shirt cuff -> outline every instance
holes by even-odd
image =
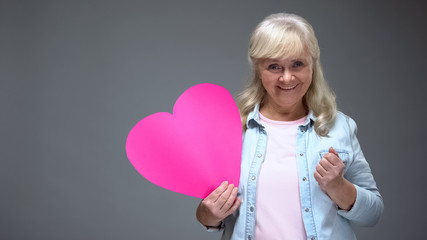
[[[223,228],[224,230],[224,221],[220,221],[222,222],[219,224],[220,225],[216,227],[206,226],[202,224],[201,224],[206,231],[211,232],[218,232],[222,230]]]
[[[363,202],[364,202],[361,192],[360,194],[361,189],[360,187],[354,184],[353,185],[355,186],[357,194],[356,195],[356,199],[352,207],[349,211],[340,209],[339,211],[338,209],[338,214],[350,220],[357,218],[359,211],[360,213],[359,208],[364,205]]]
[[[351,221],[357,225],[370,227],[375,225],[379,220],[383,211],[383,205],[381,196],[368,190],[358,186],[354,184],[355,188],[356,186],[357,194],[356,199],[354,205],[350,211],[340,210],[337,213]]]
[[[350,211],[343,210],[339,210],[338,213],[339,214],[344,217],[351,221],[359,222],[363,222],[367,220],[368,219],[364,219],[368,216],[365,215],[373,215],[376,213],[372,213],[366,214],[366,208],[372,205],[372,200],[370,196],[369,191],[354,184],[353,185],[355,186],[357,193],[355,202],[353,206],[350,210]]]

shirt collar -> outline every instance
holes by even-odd
[[[259,104],[258,102],[255,106],[253,111],[248,114],[246,125],[248,129],[250,128],[259,127],[263,127],[260,122],[259,119]],[[312,111],[310,110],[305,121],[302,125],[303,126],[312,126],[317,118],[316,117]]]

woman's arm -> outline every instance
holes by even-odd
[[[374,226],[380,219],[384,209],[383,199],[379,192],[369,165],[364,156],[357,138],[356,136],[357,126],[353,119],[348,117],[347,119],[350,131],[350,138],[353,154],[353,160],[351,164],[348,168],[344,176],[347,180],[353,184],[356,189],[357,196],[353,206],[350,211],[341,210],[337,213],[348,219],[354,223],[361,226]]]

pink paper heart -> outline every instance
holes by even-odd
[[[173,114],[166,112],[161,112],[150,115],[138,122],[129,133],[126,144],[126,150],[128,158],[138,172],[151,182],[166,189],[194,197],[204,198],[208,195],[225,180],[238,186],[240,174],[240,170],[242,143],[242,131],[239,111],[230,93],[225,88],[213,84],[205,83],[188,88],[177,100],[173,109]]]

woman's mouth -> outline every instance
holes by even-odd
[[[298,84],[290,86],[283,87],[279,86],[278,87],[279,89],[285,91],[289,91],[295,89]]]

